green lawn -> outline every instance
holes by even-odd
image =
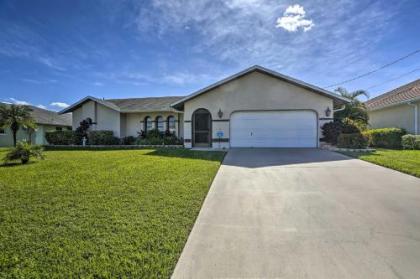
[[[419,177],[420,177],[420,150],[400,150],[382,149],[378,149],[376,152],[368,153],[342,152],[345,154],[366,161],[373,163],[396,170]]]
[[[0,278],[142,278],[168,278],[173,270],[214,176],[224,155],[220,152],[206,152],[182,150],[122,150],[116,151],[45,151],[46,159],[25,165],[0,166]],[[0,158],[6,152],[2,148]]]

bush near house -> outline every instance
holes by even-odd
[[[383,128],[379,129],[373,129],[365,131],[363,135],[368,136],[369,146],[375,147],[390,148],[401,148],[402,146],[401,144],[402,136],[406,134],[406,132],[404,129],[396,128]]]
[[[324,141],[337,146],[339,137],[342,134],[360,134],[362,130],[366,127],[362,124],[354,120],[347,118],[346,118],[341,121],[336,121],[327,123],[322,126],[322,132],[324,137],[323,139]]]
[[[52,145],[68,145],[77,144],[76,141],[75,135],[73,131],[55,131],[51,132],[46,132],[45,136],[48,143]]]
[[[367,147],[368,145],[368,141],[367,137],[360,133],[355,133],[347,134],[343,133],[338,136],[338,139],[337,146],[341,148],[345,148],[362,149]]]
[[[413,135],[410,134],[402,136],[402,146],[404,149],[419,150],[420,150],[420,135]]]
[[[121,144],[124,145],[135,145],[136,141],[136,138],[133,136],[129,136],[121,138]]]
[[[98,130],[96,131],[89,131],[88,134],[88,141],[89,145],[119,145],[121,140],[117,137],[115,137],[113,131],[103,130]]]
[[[149,131],[145,134],[146,133],[142,133],[142,136],[140,136],[136,143],[139,145],[182,145],[183,143],[181,139],[177,138],[175,134],[168,131],[164,132],[166,133],[162,133],[156,129],[154,129]]]

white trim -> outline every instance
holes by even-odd
[[[88,96],[84,98],[75,103],[68,107],[58,112],[58,114],[62,114],[69,113],[73,111],[78,107],[87,101],[92,101],[103,105],[118,112],[120,112],[120,108],[114,104],[91,96]]]
[[[407,105],[412,106],[414,109],[414,133],[415,135],[419,134],[418,123],[418,104],[414,104],[410,102],[408,102]]]
[[[259,71],[275,77],[296,85],[302,87],[309,89],[319,94],[334,98],[346,102],[350,102],[350,100],[337,94],[321,88],[293,78],[279,73],[275,71],[268,69],[258,65],[255,65],[251,67],[237,73],[221,80],[208,86],[193,93],[170,105],[174,107],[211,90],[222,85],[249,73],[256,71]]]

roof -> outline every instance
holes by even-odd
[[[30,113],[36,124],[50,125],[61,126],[72,126],[72,115],[70,114],[63,114],[61,115],[54,111],[52,111],[29,105],[27,106],[32,110],[31,113]]]
[[[179,96],[169,96],[167,97],[155,97],[141,98],[119,99],[107,99],[106,101],[114,104],[119,107],[121,112],[131,112],[146,111],[144,112],[151,111],[175,111],[171,106],[171,104],[183,98]]]
[[[371,99],[365,102],[365,104],[368,110],[376,110],[391,106],[409,102],[411,101],[420,100],[420,78],[414,81],[392,90],[388,92]]]
[[[142,112],[157,111],[177,111],[171,107],[171,104],[183,98],[178,96],[156,97],[138,98],[116,99],[101,99],[90,96],[84,98],[65,109],[59,112],[61,114],[71,112],[78,108],[84,103],[88,101],[93,101],[101,104],[109,108],[119,112],[126,113]]]
[[[258,65],[256,65],[242,71],[228,77],[210,85],[191,94],[173,103],[172,106],[177,107],[181,106],[185,102],[209,91],[213,89],[221,86],[236,79],[240,78],[244,76],[253,72],[258,72],[263,73],[282,80],[303,88],[307,89],[319,94],[332,98],[339,103],[346,103],[350,101],[348,99],[330,91],[321,88],[293,78],[279,73],[275,71],[268,69]]]

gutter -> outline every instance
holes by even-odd
[[[343,105],[341,108],[333,110],[334,114],[336,112],[343,111],[346,107],[346,105]]]
[[[418,104],[413,104],[413,102],[408,102],[407,105],[412,106],[414,109],[414,134],[419,134],[418,123],[418,115],[419,117],[418,113],[419,109],[418,108]]]

